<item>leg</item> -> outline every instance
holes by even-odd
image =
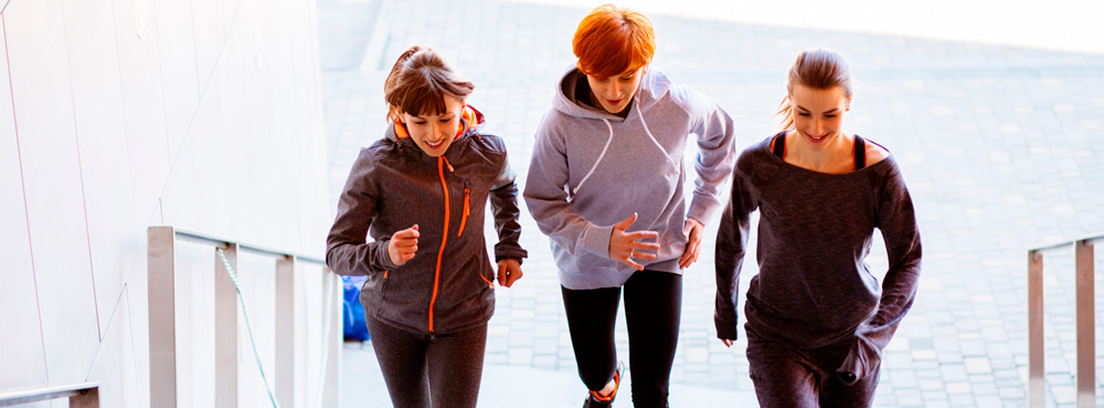
[[[644,270],[635,274],[625,283],[625,312],[629,336],[630,366],[632,373],[632,396],[635,407],[667,407],[669,380],[678,340],[681,312],[682,288],[682,275]]]
[[[480,387],[487,334],[487,324],[477,328],[454,334],[438,336],[428,347],[428,364],[429,380],[433,406],[440,407],[475,408]]]
[[[614,327],[620,292],[620,288],[605,288],[589,290],[573,290],[562,288],[566,316],[580,377],[589,390],[601,391],[613,378],[616,367],[616,351],[614,339]]]
[[[868,407],[872,406],[875,390],[880,378],[880,362],[869,374],[852,385],[845,384],[833,373],[827,374],[822,382],[820,395],[821,407]]]
[[[429,408],[430,404],[428,391],[426,359],[427,343],[423,337],[383,323],[368,315],[366,320],[371,336],[371,342],[376,353],[378,361],[394,407],[399,408]]]
[[[766,341],[754,335],[754,331],[749,326],[745,325],[748,340],[747,355],[749,363],[749,373],[754,385],[759,404],[764,408],[818,408],[818,370],[803,353],[780,343]]]

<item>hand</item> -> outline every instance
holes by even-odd
[[[391,262],[396,265],[401,266],[414,257],[417,247],[418,237],[420,236],[417,223],[410,228],[398,231],[393,234],[387,248]]]
[[[731,347],[734,343],[735,345],[735,340],[723,339],[722,340],[726,347]]]
[[[684,252],[679,261],[679,265],[680,269],[684,269],[688,267],[697,260],[700,252],[701,235],[704,228],[703,224],[694,218],[688,218],[685,224],[683,232],[683,236],[689,239]]]
[[[497,279],[499,284],[506,287],[511,287],[514,282],[522,277],[523,275],[519,262],[514,259],[505,259],[498,261],[498,270]]]
[[[642,242],[643,239],[654,239],[658,237],[658,233],[654,231],[640,231],[628,233],[624,231],[637,220],[637,214],[633,213],[631,217],[615,224],[611,233],[609,247],[609,255],[611,259],[617,260],[630,266],[639,271],[644,270],[643,266],[635,262],[632,258],[647,260],[657,259],[655,253],[643,252],[641,250],[659,251],[660,247],[657,243]]]

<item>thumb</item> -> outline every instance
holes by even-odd
[[[417,231],[418,229],[418,225],[416,224],[415,223],[412,227],[413,230]]]
[[[634,212],[630,217],[614,225],[615,229],[625,230],[634,223],[637,218],[637,213]]]
[[[687,220],[686,222],[682,233],[683,237],[689,237],[689,235],[692,231],[694,227],[694,225],[692,221]]]

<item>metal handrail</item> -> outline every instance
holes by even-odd
[[[0,393],[0,407],[68,397],[70,400],[69,407],[99,407],[98,390],[100,382],[85,382],[74,384]]]
[[[1044,328],[1043,253],[1072,246],[1074,250],[1075,264],[1076,356],[1076,407],[1081,408],[1095,407],[1095,356],[1094,251],[1093,247],[1095,242],[1104,242],[1104,232],[1077,239],[1055,243],[1028,250],[1028,349],[1029,354],[1028,371],[1028,407],[1039,408],[1046,406],[1046,394]]]
[[[224,248],[232,244],[237,244],[239,250],[256,254],[268,256],[279,259],[290,257],[295,257],[297,260],[312,263],[317,265],[326,266],[326,262],[320,258],[301,255],[290,252],[271,249],[266,247],[242,243],[213,234],[209,234],[175,226],[172,225],[177,239],[193,243],[206,244]]]
[[[294,296],[296,292],[294,274],[298,262],[323,265],[326,292],[324,313],[327,340],[323,342],[323,354],[317,405],[336,405],[338,389],[338,362],[342,337],[341,314],[332,312],[342,299],[334,294],[341,283],[329,270],[322,259],[238,242],[212,234],[171,226],[155,226],[148,229],[150,353],[150,406],[177,407],[175,295],[176,270],[175,265],[176,241],[183,241],[213,246],[215,250],[215,374],[215,402],[218,407],[236,407],[238,400],[238,311],[240,299],[237,286],[228,272],[237,269],[238,252],[247,252],[276,258],[276,299],[274,312],[278,317],[275,329],[276,365],[275,369],[276,399],[281,407],[292,407],[296,403],[294,373],[303,371],[295,366],[295,323]]]

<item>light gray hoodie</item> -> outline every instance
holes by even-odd
[[[609,242],[613,225],[637,213],[639,218],[627,231],[649,230],[659,232],[657,259],[643,265],[649,270],[680,273],[678,262],[689,239],[682,234],[687,217],[706,224],[720,206],[720,187],[731,173],[735,155],[733,145],[733,121],[712,99],[686,87],[674,85],[662,72],[648,68],[624,119],[579,102],[574,98],[578,81],[586,81],[586,76],[573,67],[562,76],[551,107],[539,127],[523,196],[541,231],[551,238],[551,248],[560,273],[561,284],[568,289],[590,289],[622,286],[634,272],[631,267],[609,257]],[[684,195],[685,168],[682,158],[691,134],[696,135],[700,152],[694,164],[698,177],[694,185],[693,198],[687,210]]]

